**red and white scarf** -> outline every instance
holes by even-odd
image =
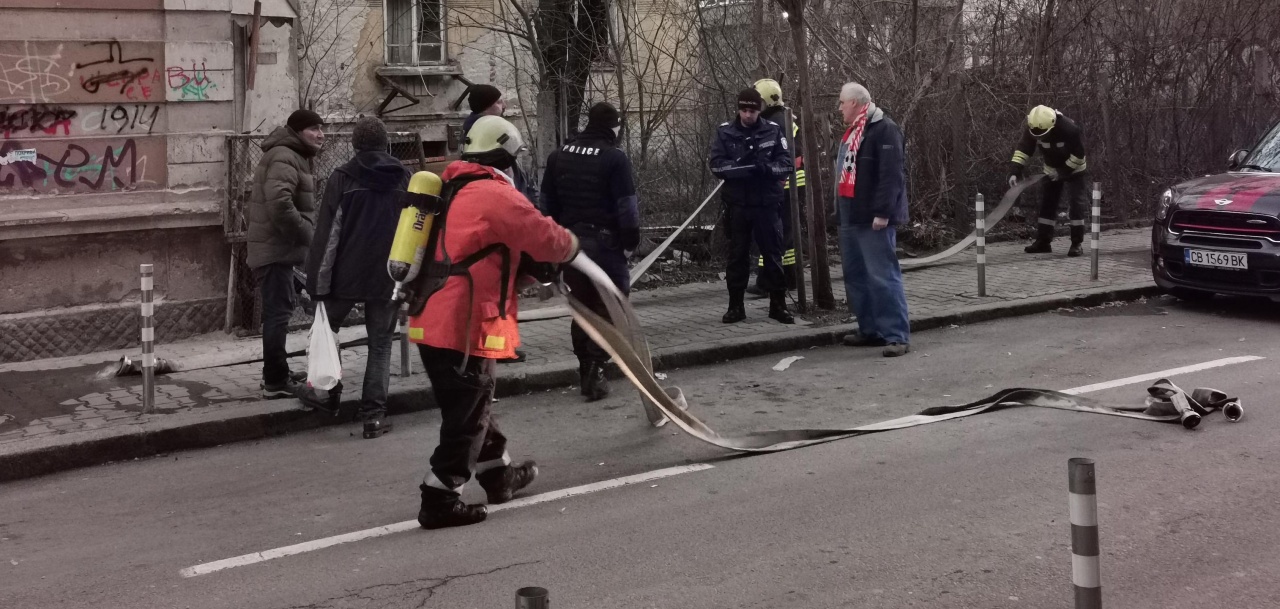
[[[856,117],[842,139],[842,145],[844,149],[844,162],[838,183],[838,195],[843,198],[853,198],[855,193],[856,171],[856,162],[857,154],[863,139],[864,129],[868,119],[870,104],[866,104]]]

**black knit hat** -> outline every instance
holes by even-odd
[[[470,109],[474,112],[481,112],[487,109],[497,102],[502,96],[501,91],[492,85],[482,84],[470,86],[468,96]]]
[[[754,88],[745,88],[738,95],[738,109],[750,109],[761,110],[764,105],[764,100],[760,93]]]
[[[362,117],[356,121],[352,133],[352,146],[355,151],[388,151],[389,141],[385,126],[377,117]]]
[[[598,127],[607,129],[611,129],[621,124],[620,115],[617,109],[608,102],[598,102],[589,108],[587,127]]]
[[[292,130],[299,133],[310,127],[320,125],[324,125],[323,119],[316,113],[310,110],[304,109],[300,109],[293,112],[289,117],[286,124]]]

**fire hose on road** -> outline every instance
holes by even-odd
[[[702,441],[731,450],[747,452],[776,452],[871,433],[901,429],[1020,406],[1038,407],[1108,415],[1157,422],[1180,423],[1189,430],[1212,412],[1222,410],[1229,420],[1238,421],[1244,413],[1239,400],[1217,390],[1200,387],[1189,394],[1166,379],[1161,379],[1150,387],[1147,402],[1139,406],[1118,406],[1054,390],[1027,388],[1004,389],[982,399],[960,405],[932,407],[913,415],[857,427],[822,429],[764,430],[736,436],[721,435],[690,413],[686,399],[679,387],[662,387],[653,373],[652,359],[633,308],[600,268],[584,255],[579,255],[570,265],[591,278],[608,309],[611,322],[594,313],[570,295],[566,294],[572,315],[594,341],[610,354],[623,373],[640,391],[650,423],[657,427],[671,421],[688,434]]]

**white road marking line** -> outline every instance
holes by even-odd
[[[412,520],[321,539],[198,565],[181,570],[182,577],[194,577],[227,569],[318,550],[338,545],[407,531],[420,528],[416,520]],[[489,508],[490,513],[520,508],[658,479],[713,468],[711,464],[695,464],[669,468],[550,492],[523,498]],[[1067,394],[1076,395],[1104,390],[1214,368],[1266,359],[1259,356],[1237,356],[1192,365],[1063,390]]]
[[[338,545],[421,528],[416,520],[402,522],[283,547],[193,566],[180,570],[182,577],[194,577],[228,569],[318,550]],[[520,508],[567,498],[713,468],[711,464],[700,463],[691,465],[673,467],[549,492],[522,498],[489,508],[490,513]]]
[[[1255,356],[1241,356],[1220,359],[1193,365],[1140,375],[1064,390],[1061,392],[1072,395],[1076,395],[1166,378],[1176,375],[1194,372],[1236,364],[1266,359],[1265,357]]]

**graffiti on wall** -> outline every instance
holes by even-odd
[[[213,82],[209,76],[205,63],[201,61],[198,66],[193,61],[190,68],[183,66],[168,66],[167,71],[168,85],[171,90],[177,92],[182,100],[198,100],[202,101],[210,99],[211,90],[217,88],[217,84]]]
[[[66,41],[0,40],[0,103],[22,104],[159,102],[165,100],[163,59],[165,43],[158,41]]]
[[[36,104],[32,105],[0,105],[0,139],[19,139],[134,135],[150,135],[164,132],[164,127],[160,124],[162,106],[150,104],[79,105],[56,105]]]
[[[167,171],[166,163],[167,143],[164,137],[144,137],[140,138],[98,138],[82,140],[42,140],[22,141],[13,139],[0,142],[0,194],[37,193],[41,194],[100,193],[129,190],[162,188],[166,185]]]

